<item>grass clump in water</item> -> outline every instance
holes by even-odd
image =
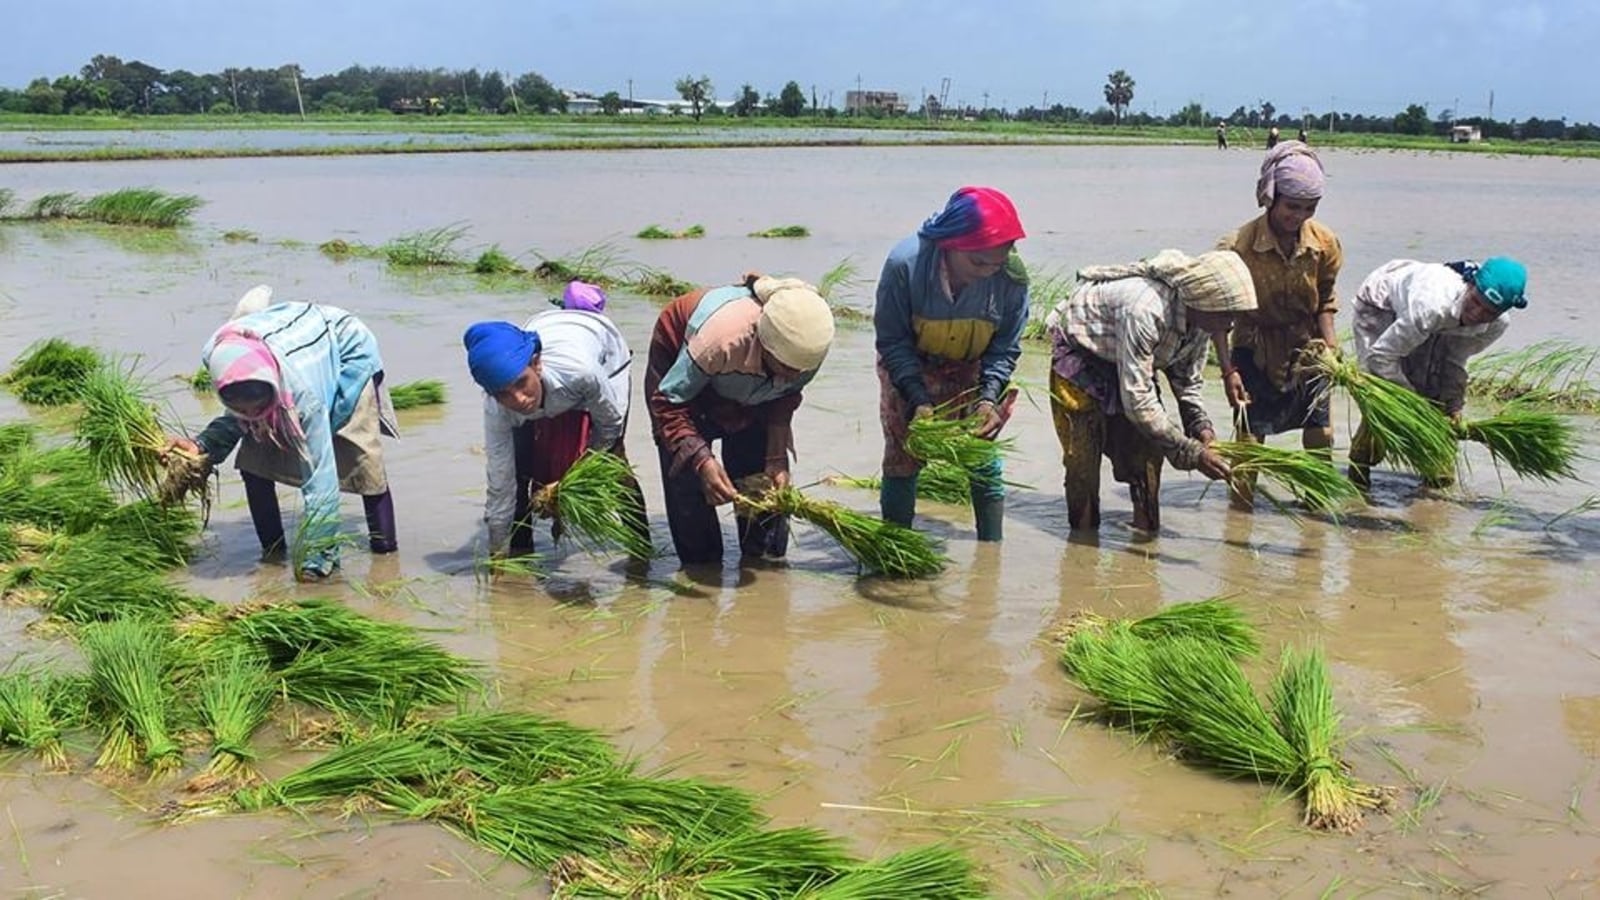
[[[398,385],[389,391],[391,403],[396,410],[404,410],[418,407],[443,404],[446,398],[445,383],[440,380],[429,379],[413,381]]]
[[[173,228],[187,223],[192,215],[204,202],[196,195],[176,195],[149,188],[130,188],[93,196],[79,206],[72,217],[118,225],[130,225],[155,228]]]
[[[74,344],[59,338],[50,338],[30,346],[14,363],[10,371],[1,379],[24,403],[43,406],[61,406],[77,400],[88,379],[105,365],[102,356],[94,348]]]
[[[943,569],[947,561],[943,552],[924,534],[845,507],[837,503],[810,499],[793,487],[775,488],[769,486],[754,493],[743,493],[735,502],[745,513],[753,515],[785,515],[800,519],[822,530],[837,542],[862,570],[892,578],[920,578],[933,576]]]
[[[1243,481],[1253,475],[1267,478],[1282,486],[1306,509],[1334,516],[1361,496],[1358,487],[1338,471],[1327,458],[1302,450],[1288,450],[1253,441],[1222,441],[1212,446],[1229,464],[1234,478]]]
[[[38,220],[75,218],[83,202],[74,192],[53,192],[37,197],[24,214],[24,218]]]
[[[784,225],[769,228],[749,233],[748,237],[761,238],[804,238],[810,236],[810,230],[804,225]]]
[[[495,245],[482,252],[473,263],[472,268],[475,273],[481,275],[506,275],[519,274],[524,271],[516,261],[502,251],[499,246]]]
[[[603,451],[589,451],[582,455],[557,482],[544,488],[533,498],[532,509],[539,518],[551,518],[560,524],[563,532],[590,553],[599,554],[619,547],[635,559],[650,559],[654,554],[647,522],[641,518],[642,500],[635,474],[626,459]]]
[[[421,268],[458,267],[465,264],[456,246],[467,230],[466,226],[452,225],[410,233],[397,238],[383,245],[378,251],[391,265],[400,268]]]
[[[1521,349],[1490,352],[1474,357],[1468,363],[1468,391],[1471,395],[1497,401],[1516,401],[1530,405],[1577,411],[1600,411],[1600,391],[1589,378],[1600,356],[1600,349],[1561,339],[1552,339],[1538,342]]]
[[[1461,427],[1461,437],[1485,445],[1496,464],[1510,467],[1518,476],[1550,482],[1577,478],[1578,436],[1571,422],[1561,416],[1517,404],[1490,417],[1466,422]]]
[[[704,226],[696,224],[679,231],[670,231],[657,224],[650,224],[635,234],[636,238],[644,240],[661,240],[694,239],[703,237],[706,233]]]

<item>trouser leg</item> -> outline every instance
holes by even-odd
[[[1070,388],[1064,380],[1052,373],[1051,380],[1053,422],[1061,448],[1064,471],[1063,483],[1069,528],[1074,531],[1098,529],[1100,522],[1100,480],[1105,434],[1105,416],[1084,393]],[[1068,402],[1077,408],[1068,409]]]
[[[273,552],[285,548],[282,518],[275,483],[268,479],[246,472],[240,472],[245,488],[247,503],[258,540],[264,552]]]
[[[378,554],[394,553],[397,549],[397,533],[392,492],[387,490],[378,495],[363,496],[363,504],[369,536],[369,544],[371,552]]]
[[[533,451],[535,423],[531,421],[517,426],[512,430],[512,437],[516,478],[516,493],[509,545],[512,552],[524,552],[533,550],[533,518],[530,499],[535,486],[532,476],[534,469]]]
[[[659,450],[667,519],[675,551],[683,565],[697,565],[718,563],[722,560],[723,546],[720,523],[715,510],[705,500],[698,474],[688,467],[676,474],[669,474],[673,455]]]
[[[780,559],[786,556],[788,537],[788,517],[780,514],[742,515],[735,513],[741,551],[744,556]],[[763,472],[768,451],[767,442],[767,430],[764,424],[758,423],[748,428],[725,437],[722,443],[722,457],[724,468],[730,479],[736,484],[743,478]]]
[[[1133,507],[1133,528],[1154,534],[1160,531],[1160,507],[1159,498],[1161,474],[1164,461],[1159,457],[1143,460],[1137,467],[1135,473],[1128,483]]]
[[[883,476],[880,485],[880,510],[882,518],[886,521],[908,528],[912,526],[916,507],[918,476],[914,474],[909,476]]]
[[[1347,474],[1351,481],[1364,488],[1370,486],[1370,468],[1382,462],[1385,453],[1381,443],[1362,420],[1351,442],[1349,454],[1350,463]]]

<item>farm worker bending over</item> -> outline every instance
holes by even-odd
[[[487,491],[484,515],[491,553],[526,552],[534,547],[529,501],[537,490],[560,479],[585,450],[606,451],[625,458],[624,436],[630,403],[630,349],[616,325],[602,313],[606,297],[598,287],[574,281],[565,290],[562,310],[551,310],[533,316],[520,328],[508,322],[478,322],[467,329],[464,336],[468,367],[475,382],[485,391],[484,416]],[[642,532],[648,532],[642,493],[635,482],[632,486],[636,502],[632,523]]]
[[[338,564],[339,490],[362,495],[372,553],[392,553],[397,547],[394,511],[378,436],[397,436],[393,411],[383,386],[383,366],[375,336],[355,315],[337,307],[306,303],[271,303],[271,290],[260,286],[241,299],[233,319],[213,333],[201,356],[226,411],[192,440],[176,439],[174,443],[192,452],[203,452],[218,465],[240,444],[237,460],[255,530],[265,553],[283,549],[284,535],[275,482],[302,488],[304,510],[300,539],[306,549],[298,576],[327,577]]]
[[[1101,455],[1111,459],[1115,480],[1130,485],[1134,528],[1153,533],[1160,528],[1159,490],[1163,457],[1179,469],[1196,470],[1213,479],[1226,479],[1231,471],[1211,445],[1215,431],[1200,399],[1207,346],[1213,342],[1224,356],[1227,334],[1238,314],[1256,308],[1256,291],[1243,261],[1233,251],[1215,251],[1191,258],[1175,250],[1165,250],[1150,259],[1126,265],[1088,267],[1076,273],[1080,284],[1046,319],[1053,347],[1050,383],[1053,419],[1063,451],[1064,483],[1069,525],[1073,531],[1098,529]],[[1181,417],[1181,428],[1170,419],[1161,398],[1155,377],[1164,372]]]
[[[979,415],[978,436],[996,438],[1009,419],[1017,391],[1008,385],[1020,354],[1020,341],[1029,310],[1026,269],[1013,253],[1014,242],[1026,236],[1013,204],[1004,193],[989,187],[962,187],[951,196],[944,208],[891,250],[879,279],[874,316],[880,395],[880,420],[885,442],[880,497],[883,519],[908,527],[913,523],[921,462],[904,449],[910,418],[932,415],[936,406],[957,416]],[[971,496],[979,541],[1001,541],[1004,510],[1004,485],[998,460],[991,471],[973,472]]]
[[[1324,170],[1314,151],[1299,141],[1283,141],[1266,154],[1256,187],[1256,198],[1264,213],[1218,241],[1217,249],[1234,251],[1243,259],[1253,281],[1258,304],[1255,310],[1241,313],[1232,335],[1232,355],[1222,360],[1225,393],[1235,412],[1238,439],[1264,442],[1267,436],[1299,429],[1303,448],[1327,453],[1333,442],[1329,398],[1316,379],[1305,377],[1297,363],[1304,352],[1325,347],[1337,350],[1335,282],[1343,265],[1342,248],[1336,234],[1313,218],[1325,188]],[[1253,480],[1236,478],[1229,486],[1234,507],[1244,509],[1253,507]]]
[[[1472,262],[1431,263],[1400,259],[1387,262],[1364,279],[1354,299],[1354,330],[1358,360],[1364,370],[1411,389],[1440,405],[1453,421],[1459,423],[1468,384],[1467,358],[1486,349],[1502,336],[1509,325],[1503,315],[1510,309],[1526,307],[1526,267],[1509,257],[1491,257],[1480,265]],[[1385,449],[1374,440],[1363,422],[1352,442],[1350,477],[1359,484],[1368,484],[1371,466],[1382,462]],[[1428,479],[1435,484],[1449,483],[1449,475],[1441,472]]]
[[[751,276],[743,284],[695,291],[676,298],[660,314],[652,334],[645,385],[655,442],[659,451],[668,520],[676,552],[685,566],[720,562],[724,546],[715,507],[733,501],[738,479],[764,472],[779,487],[789,483],[789,456],[793,451],[792,418],[802,399],[801,390],[812,380],[826,356],[834,335],[834,318],[827,303],[812,286],[797,279]],[[787,553],[788,528],[785,516],[736,516],[741,550],[744,557],[778,559]],[[722,440],[720,463],[710,446]]]

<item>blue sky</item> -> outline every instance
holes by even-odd
[[[325,74],[352,64],[537,71],[565,89],[627,92],[630,78],[635,97],[669,97],[682,74],[709,75],[722,98],[746,82],[773,95],[790,79],[842,107],[844,91],[857,86],[916,94],[950,80],[949,101],[1016,108],[1048,100],[1091,109],[1100,105],[1106,73],[1122,67],[1136,79],[1134,110],[1166,115],[1193,99],[1222,114],[1266,100],[1291,115],[1303,108],[1390,115],[1417,101],[1435,115],[1454,107],[1464,116],[1492,112],[1500,119],[1565,117],[1600,123],[1600,92],[1590,64],[1600,33],[1600,4],[1585,0],[1432,0],[1246,0],[1001,0],[991,3],[889,0],[471,0],[458,4],[426,0],[287,0],[226,4],[207,0],[4,0],[30,10],[7,13],[0,85],[19,88],[36,76],[74,73],[97,52],[195,73],[299,63],[309,75]]]

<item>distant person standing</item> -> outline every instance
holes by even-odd
[[[1280,131],[1277,125],[1273,125],[1269,130],[1266,141],[1266,149],[1270,150],[1276,146],[1280,140]]]
[[[1227,149],[1226,122],[1219,120],[1216,127],[1216,138],[1217,148],[1223,150]]]
[[[1303,126],[1298,130],[1297,140],[1302,143],[1308,143],[1309,139],[1306,128]]]

